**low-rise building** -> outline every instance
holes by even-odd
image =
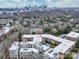
[[[42,54],[49,49],[50,49],[50,47],[46,45],[39,43],[37,43],[35,48],[38,49],[41,54]]]
[[[29,41],[33,41],[31,42],[37,43],[42,42],[42,38],[40,34],[40,36],[36,36],[36,34],[34,37],[27,35],[23,35],[22,37],[22,41],[28,42]]]
[[[20,42],[20,48],[34,48],[35,47],[35,43],[33,42]]]
[[[10,35],[10,29],[11,31],[10,27],[2,27],[4,28],[0,29],[0,40],[2,41],[6,36]]]
[[[43,59],[59,59],[59,55],[57,51],[56,53],[52,48],[48,50],[49,51],[44,52],[43,57]]]
[[[37,59],[39,55],[39,50],[38,50],[34,48],[21,48],[20,51],[20,59]]]
[[[25,41],[21,42],[14,42],[9,50],[10,58],[12,59],[18,57],[16,58],[21,58],[26,59],[24,58],[29,59],[40,59],[38,58],[43,59],[64,59],[65,56],[74,48],[75,42],[62,38],[47,34],[43,34],[39,35],[25,35],[24,38],[29,38],[30,39],[31,37],[32,41],[28,41],[24,42]],[[53,48],[50,48],[50,45],[45,45],[42,43],[40,42],[43,42],[39,40],[44,40],[41,38],[47,38],[47,41],[49,39],[50,40],[49,43],[51,40],[56,42],[60,42],[58,45]],[[18,52],[19,51],[21,52]]]
[[[19,42],[14,42],[10,48],[9,47],[9,51],[10,59],[18,59],[19,57]]]
[[[74,32],[70,32],[70,33],[66,35],[67,39],[71,40],[72,41],[78,41],[79,39],[79,33]]]

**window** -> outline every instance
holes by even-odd
[[[50,50],[49,53],[53,52],[53,50]]]
[[[23,57],[20,58],[23,59]]]
[[[32,44],[31,47],[32,49]]]
[[[13,57],[13,59],[17,59],[17,57]]]
[[[27,59],[25,56],[24,59]]]

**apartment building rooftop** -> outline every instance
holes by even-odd
[[[44,52],[44,57],[46,54],[46,56],[50,56],[51,59],[52,57],[55,58],[58,54],[58,52],[55,52],[52,48],[48,50],[49,51]],[[48,58],[50,57],[46,57]]]
[[[2,36],[4,34],[8,33],[10,31],[10,27],[3,27],[0,31],[0,36]]]
[[[39,43],[37,43],[36,46],[37,48],[41,47],[44,51],[48,50],[50,47],[46,45]]]
[[[70,33],[65,36],[69,37],[78,38],[79,37],[79,33],[73,32],[71,31]]]
[[[70,43],[72,44],[66,43],[62,43],[60,44],[53,49],[54,51],[59,52],[63,54],[64,54],[75,44]]]
[[[19,46],[19,42],[15,42],[10,46],[13,46],[18,47]]]
[[[33,38],[33,42],[37,42],[36,43],[42,42],[42,37],[38,36],[37,36]]]
[[[20,52],[32,52],[32,51],[36,53],[40,51],[34,48],[22,48],[21,47]]]
[[[72,47],[72,46],[76,43],[69,40],[58,37],[52,35],[46,34],[41,34],[39,35],[25,35],[22,37],[28,38],[32,38],[38,36],[36,37],[48,38],[50,41],[50,39],[61,43],[62,44],[60,44],[53,49],[57,51],[59,50],[59,52],[64,53],[66,53],[67,50]],[[39,39],[38,38],[38,40],[39,40]]]
[[[20,52],[23,52],[24,53],[24,52],[27,52],[27,53],[31,51],[33,52],[34,51],[34,52],[38,52],[39,51],[40,53],[39,54],[43,54],[44,56],[43,55],[44,59],[49,59],[49,57],[51,58],[58,58],[58,54],[60,54],[60,53],[64,55],[67,54],[68,51],[72,48],[73,48],[74,45],[75,45],[75,42],[71,41],[70,40],[64,39],[63,38],[56,37],[57,36],[49,35],[49,34],[40,34],[40,35],[24,35],[23,37],[25,38],[29,38],[30,39],[31,38],[31,39],[34,39],[35,40],[30,42],[28,41],[28,42],[19,42],[21,46],[22,45],[23,46],[22,44],[25,44],[25,46],[28,46],[26,48],[24,48],[20,46]],[[56,42],[61,42],[59,43],[60,44],[55,47],[55,48],[50,48],[50,45],[45,45],[41,43],[43,39],[43,38],[49,39],[51,41],[52,40]],[[13,43],[13,47],[11,47],[10,49],[18,49],[18,48],[14,48],[18,46],[18,42],[15,42]],[[28,45],[28,43],[31,45]],[[46,56],[49,56],[49,57],[46,57]],[[40,42],[39,40],[41,40]],[[14,47],[14,45],[16,46]],[[33,43],[31,44],[31,43]],[[36,40],[36,41],[35,41]],[[35,41],[35,42],[34,41]]]
[[[18,45],[16,48],[16,46],[12,46],[12,48],[11,46],[9,50],[18,50],[19,49]]]

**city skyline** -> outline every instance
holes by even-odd
[[[47,4],[49,8],[50,7],[79,7],[79,0],[0,0],[0,8],[15,8],[16,6],[19,7],[26,7],[24,6],[31,4],[29,5],[35,6],[35,5],[39,6],[45,4]]]

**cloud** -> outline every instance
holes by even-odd
[[[12,7],[13,8],[17,6],[19,7],[23,7],[27,5],[26,4],[29,2],[26,0],[0,0],[0,7],[3,8],[7,8],[5,7],[11,8]]]
[[[45,3],[47,3],[49,7],[79,7],[79,0],[47,0],[47,2]]]
[[[48,5],[50,7],[79,7],[79,0],[0,0],[0,7],[4,7],[2,8],[9,7],[7,8],[12,7],[13,7],[13,8],[17,6],[19,7],[23,7],[29,4],[33,5],[31,6],[36,5],[42,5],[44,3]]]
[[[49,3],[50,2],[52,1],[50,0],[44,0]]]

